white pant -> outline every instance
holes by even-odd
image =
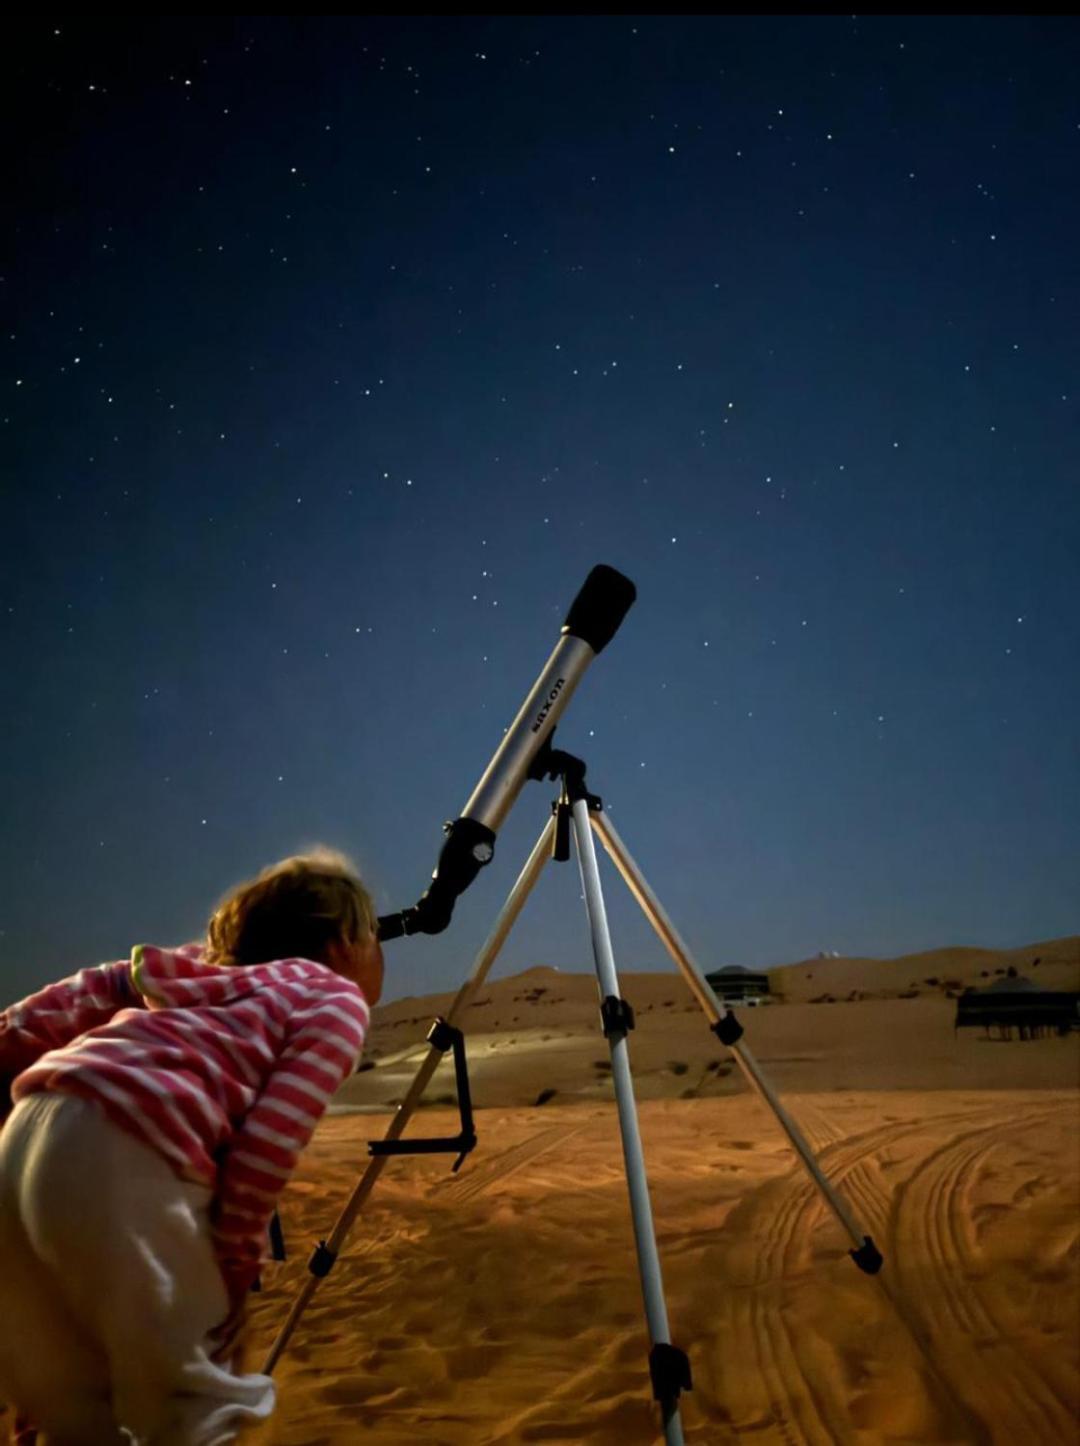
[[[49,1446],[121,1446],[216,1446],[233,1441],[242,1425],[269,1417],[274,1405],[273,1383],[264,1375],[235,1376],[209,1359],[206,1336],[228,1313],[226,1290],[211,1247],[208,1220],[211,1191],[179,1179],[161,1156],[117,1127],[93,1103],[60,1094],[41,1093],[21,1100],[0,1132],[0,1397],[35,1420]]]

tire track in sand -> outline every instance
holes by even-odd
[[[1066,1441],[1076,1426],[1070,1404],[1062,1400],[1051,1383],[994,1318],[977,1285],[978,1262],[972,1258],[961,1219],[971,1207],[971,1189],[980,1161],[1007,1136],[1054,1118],[1055,1112],[1036,1106],[1005,1122],[995,1121],[943,1145],[922,1160],[912,1175],[898,1186],[894,1200],[893,1234],[911,1240],[914,1254],[922,1254],[933,1269],[939,1292],[922,1289],[917,1294],[931,1333],[949,1339],[949,1359],[956,1360],[958,1344],[969,1368],[956,1373],[968,1387],[968,1408],[984,1420],[992,1440],[1010,1444],[1021,1437],[1038,1442]],[[898,1261],[898,1275],[903,1277],[906,1263]]]
[[[860,1198],[866,1210],[865,1220],[883,1249],[887,1265],[875,1280],[885,1295],[890,1310],[905,1327],[921,1356],[928,1390],[936,1386],[940,1404],[964,1423],[970,1442],[991,1442],[995,1436],[982,1408],[984,1400],[969,1401],[954,1382],[955,1371],[947,1373],[933,1341],[933,1323],[927,1320],[925,1289],[907,1289],[903,1280],[905,1251],[897,1262],[896,1241],[906,1239],[898,1219],[897,1202],[906,1186],[891,1192],[869,1157],[872,1148],[924,1136],[928,1130],[972,1124],[972,1106],[934,1116],[931,1120],[894,1121],[867,1131],[823,1152],[833,1184],[843,1183],[850,1198]],[[958,1259],[950,1238],[942,1233],[947,1221],[955,1223],[959,1170],[966,1163],[971,1170],[993,1149],[997,1120],[965,1129],[918,1162],[913,1175],[922,1174],[933,1161],[949,1161],[959,1151],[955,1170],[944,1166],[924,1181],[933,1210],[926,1209],[919,1221],[938,1243],[933,1256],[937,1263],[935,1280],[942,1287],[943,1303],[952,1329],[970,1340],[981,1326],[969,1290],[958,1288],[955,1265],[949,1270],[950,1248],[954,1262]],[[803,1197],[808,1211],[814,1200],[807,1191]]]
[[[781,1296],[781,1282],[806,1276],[814,1268],[809,1244],[813,1223],[808,1217],[825,1210],[814,1187],[799,1174],[770,1182],[754,1193],[746,1211],[755,1254],[752,1271],[754,1282],[742,1311],[763,1381],[768,1383],[771,1412],[786,1443],[800,1442],[808,1446],[829,1446],[851,1435],[852,1427],[844,1401],[837,1393],[818,1390],[812,1363],[802,1360],[799,1343],[787,1326]],[[833,1184],[861,1172],[870,1187],[859,1191],[871,1209],[873,1233],[881,1240],[888,1213],[888,1195],[878,1174],[870,1169],[869,1156],[882,1145],[925,1133],[925,1120],[889,1122],[826,1145],[818,1158]],[[930,1369],[950,1413],[970,1415],[930,1362]],[[935,1124],[959,1122],[970,1118],[970,1110],[937,1117]],[[971,1420],[973,1440],[985,1439],[985,1433]]]
[[[512,1175],[555,1147],[568,1142],[581,1132],[584,1126],[568,1128],[559,1124],[531,1135],[517,1144],[486,1157],[481,1165],[455,1177],[449,1182],[443,1180],[429,1187],[428,1194],[438,1193],[444,1198],[455,1203],[475,1199],[493,1185]]]
[[[891,1193],[879,1170],[874,1168],[873,1156],[881,1148],[924,1136],[929,1124],[935,1127],[969,1123],[972,1111],[968,1108],[935,1115],[932,1120],[890,1120],[854,1135],[832,1137],[819,1152],[820,1163],[834,1187],[843,1183],[849,1195],[858,1196],[864,1207],[865,1218],[859,1217],[857,1222],[870,1228],[869,1233],[880,1237],[887,1233],[891,1203]],[[807,1184],[803,1193],[804,1207],[808,1210],[819,1197],[813,1187]],[[827,1208],[822,1201],[819,1208],[824,1212]]]
[[[803,1184],[789,1177],[764,1183],[733,1210],[727,1222],[733,1244],[723,1269],[735,1278],[731,1300],[735,1336],[745,1340],[766,1393],[771,1418],[731,1426],[738,1440],[747,1434],[752,1440],[765,1424],[773,1426],[784,1446],[831,1446],[840,1438],[829,1419],[833,1415],[803,1367],[784,1318],[784,1262],[793,1252],[795,1231],[802,1213]],[[736,1359],[744,1353],[737,1347]]]
[[[925,1131],[925,1121],[889,1121],[851,1136],[842,1136],[835,1127],[819,1119],[814,1134],[828,1141],[817,1151],[819,1162],[834,1187],[844,1182],[849,1197],[859,1197],[861,1223],[881,1242],[887,1215],[887,1194],[878,1172],[871,1167],[871,1156],[882,1146]],[[813,1183],[801,1175],[801,1165],[796,1167],[798,1173],[775,1185],[786,1186],[786,1196],[779,1208],[777,1219],[780,1228],[766,1237],[766,1247],[762,1254],[763,1269],[776,1280],[798,1281],[815,1270],[810,1239],[816,1224],[824,1215],[831,1215]],[[837,1390],[823,1391],[815,1386],[817,1373],[811,1361],[804,1358],[805,1346],[789,1329],[782,1309],[775,1310],[769,1323],[769,1338],[775,1351],[780,1341],[788,1371],[797,1372],[817,1419],[809,1422],[802,1412],[801,1424],[806,1440],[834,1443],[851,1435],[852,1425],[845,1400]],[[837,1222],[832,1227],[848,1240],[842,1226]],[[950,1406],[957,1406],[946,1391]],[[965,1118],[960,1113],[950,1118]]]

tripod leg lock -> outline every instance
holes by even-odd
[[[860,1270],[869,1275],[877,1274],[881,1270],[883,1263],[883,1257],[870,1236],[865,1236],[863,1245],[857,1249],[853,1249],[849,1253]]]
[[[691,1368],[688,1357],[682,1350],[670,1343],[660,1342],[652,1346],[649,1357],[649,1367],[655,1399],[659,1401],[677,1400],[680,1390],[692,1390]]]
[[[604,999],[600,1010],[604,1035],[608,1038],[618,1034],[626,1034],[635,1027],[634,1012],[629,1003],[624,999],[609,995]]]
[[[455,1034],[459,1033],[441,1016],[435,1019],[427,1034],[426,1039],[432,1046],[444,1053],[453,1046]]]
[[[743,1034],[743,1028],[730,1009],[723,1017],[710,1027],[724,1045],[733,1046]]]
[[[321,1279],[327,1276],[335,1263],[337,1258],[337,1253],[329,1248],[324,1240],[320,1242],[312,1254],[308,1267],[310,1273],[317,1278]]]

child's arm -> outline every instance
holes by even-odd
[[[123,1007],[142,1007],[142,1000],[131,980],[130,964],[127,960],[83,970],[69,978],[53,984],[0,1012],[0,1115],[8,1106],[10,1085],[14,1078],[47,1051],[67,1044],[86,1031],[106,1022]]]
[[[359,990],[343,981],[340,987],[331,987],[307,1008],[293,1016],[294,1031],[262,1091],[232,1141],[221,1166],[212,1217],[215,1249],[229,1290],[230,1302],[235,1305],[258,1276],[269,1222],[275,1203],[335,1090],[356,1066],[367,1029],[369,1009]]]

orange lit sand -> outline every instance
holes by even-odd
[[[1077,1439],[1080,1381],[1080,1038],[1001,1043],[952,1029],[954,1006],[940,986],[921,985],[920,997],[830,1004],[796,1003],[742,1011],[747,1042],[887,1259],[879,1281],[861,1275],[846,1254],[847,1242],[796,1164],[770,1113],[745,1087],[675,974],[623,975],[623,989],[639,1011],[631,1052],[673,1338],[690,1353],[695,1383],[681,1410],[688,1443],[829,1446],[833,1443],[1066,1443]],[[649,1393],[645,1334],[617,1122],[596,1021],[595,978],[539,969],[485,986],[467,1020],[480,1145],[455,1177],[447,1155],[390,1161],[344,1255],[319,1292],[278,1370],[282,1404],[270,1439],[288,1446],[525,1443],[650,1443],[661,1439]],[[314,1242],[328,1232],[389,1115],[354,1112],[326,1120],[285,1203],[284,1223],[297,1259],[280,1268],[256,1312],[259,1342],[270,1342]],[[425,1025],[451,998],[400,1001],[381,1010],[371,1044],[378,1066],[354,1078],[342,1096],[368,1111],[402,1096],[424,1050]],[[793,972],[830,972],[833,990],[909,989],[912,978],[952,977],[958,960],[938,955],[911,962],[815,961]],[[1076,941],[1064,941],[1040,968],[1049,986],[1076,988]],[[447,1107],[417,1111],[408,1133],[452,1134],[457,1114]],[[980,953],[969,961],[970,983],[1003,964]],[[777,971],[791,998],[817,983]],[[428,1093],[446,1099],[453,1076],[444,1064]],[[532,1103],[547,1088],[558,1091],[543,1107]]]
[[[764,1107],[751,1098],[647,1101],[641,1119],[673,1336],[691,1355],[695,1384],[682,1409],[688,1442],[820,1443],[849,1442],[1070,1442],[1080,1394],[1077,1354],[1077,1252],[1080,1206],[1076,1094],[1046,1090],[789,1096],[788,1102],[887,1257],[884,1278],[900,1310],[845,1257],[845,1240],[796,1170]],[[354,1245],[326,1280],[279,1371],[282,1402],[273,1439],[291,1446],[353,1443],[645,1443],[660,1439],[648,1393],[645,1334],[613,1107],[583,1104],[557,1110],[491,1110],[480,1115],[481,1144],[457,1178],[439,1158],[391,1161],[358,1227]],[[290,1197],[285,1226],[299,1258],[327,1230],[364,1157],[364,1142],[386,1117],[348,1115],[327,1121]],[[285,1266],[257,1312],[260,1336],[269,1341],[303,1264]],[[921,1335],[941,1368],[939,1381],[927,1367],[904,1321]],[[424,1131],[452,1131],[451,1111],[424,1112]]]

